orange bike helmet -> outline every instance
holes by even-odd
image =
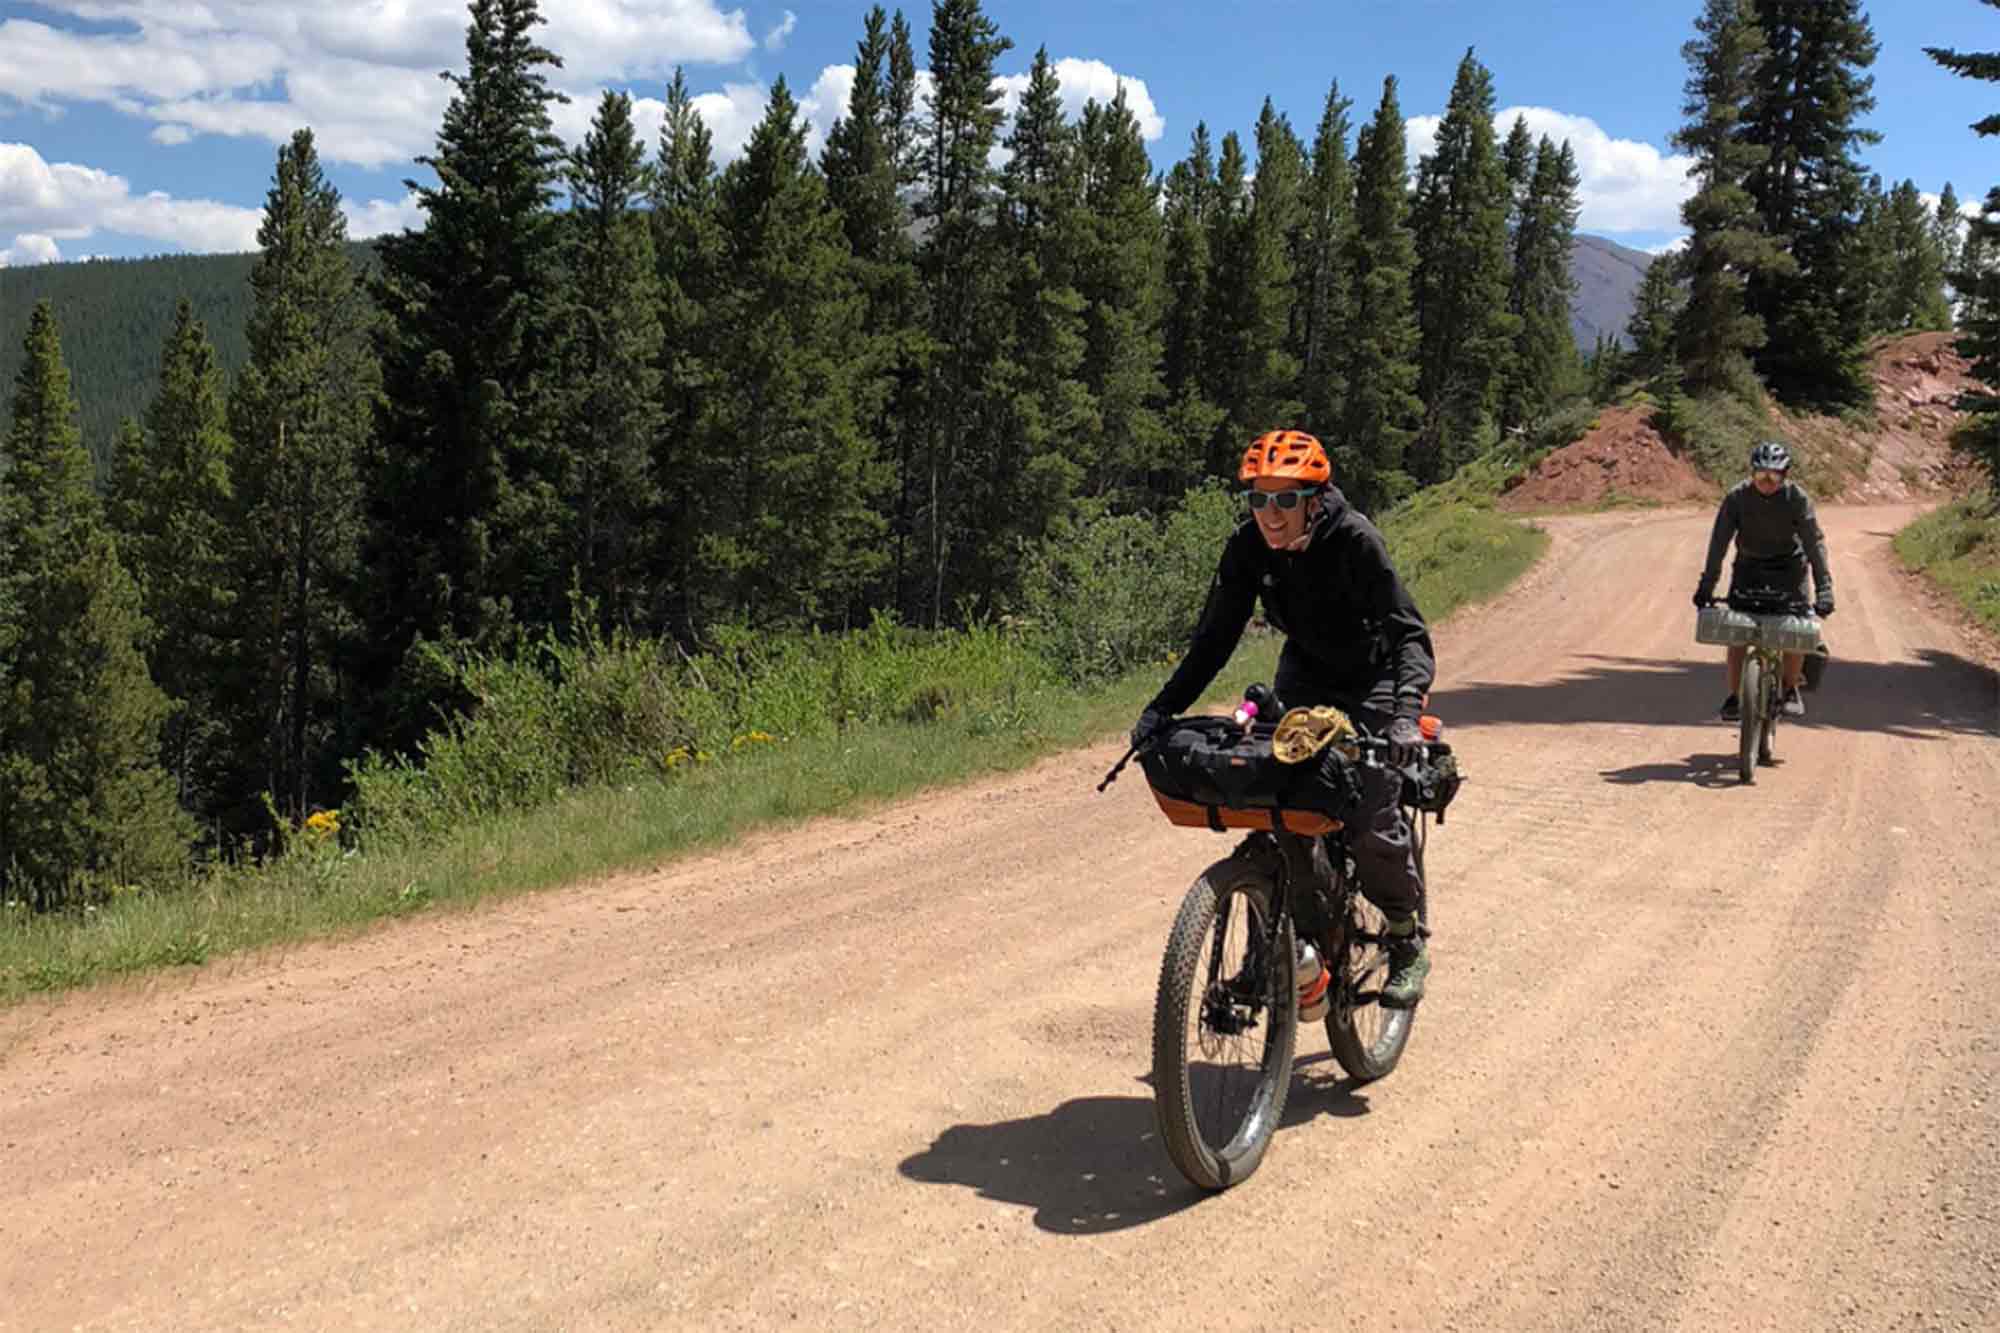
[[[1269,432],[1255,439],[1246,451],[1239,473],[1239,480],[1248,484],[1262,478],[1290,480],[1311,486],[1324,485],[1331,481],[1332,469],[1327,455],[1317,438],[1300,431],[1282,429]]]

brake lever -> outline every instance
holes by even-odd
[[[1130,747],[1096,787],[1097,793],[1102,794],[1110,784],[1114,782],[1133,758],[1139,753],[1138,747]]]

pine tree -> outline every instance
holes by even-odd
[[[376,316],[349,256],[340,193],[323,175],[311,130],[300,130],[280,149],[258,236],[261,254],[251,275],[250,359],[235,383],[229,402],[237,509],[231,583],[238,610],[234,660],[228,670],[234,777],[224,823],[236,831],[252,827],[267,792],[280,813],[295,821],[340,799],[342,761],[360,747],[355,708],[363,521],[363,473],[381,375],[372,344]]]
[[[147,674],[140,644],[148,634],[135,584],[119,562],[76,422],[77,413],[53,312],[45,300],[32,313],[0,467],[0,549],[9,555],[0,610],[0,803],[0,892],[46,911],[98,895],[118,885],[166,885],[185,867],[192,826],[175,802],[172,781],[157,765],[160,731],[169,703]]]
[[[1353,329],[1349,317],[1351,290],[1348,260],[1354,232],[1355,188],[1348,147],[1351,100],[1341,96],[1337,82],[1330,87],[1311,153],[1311,175],[1307,205],[1305,260],[1298,275],[1297,309],[1301,312],[1302,341],[1295,353],[1300,365],[1304,429],[1329,438],[1337,431],[1344,405],[1346,367],[1350,358]]]
[[[1523,224],[1537,165],[1537,144],[1524,115],[1517,115],[1501,151],[1502,168],[1509,186],[1509,214],[1508,227],[1511,244],[1518,250],[1518,235]]]
[[[1957,351],[1971,361],[1971,373],[1986,389],[1963,397],[1960,405],[1971,412],[1974,420],[1958,438],[1982,465],[1996,494],[2000,494],[2000,272],[1991,257],[2000,241],[2000,185],[1988,191],[1979,217],[1970,220],[1957,274],[1951,279],[1961,298]],[[1941,66],[1961,76],[1986,82],[2000,82],[2000,52],[1962,52],[1954,49],[1927,47],[1925,52]],[[1970,127],[1979,138],[2000,135],[2000,112],[1982,118]],[[1980,0],[1991,7],[2000,8],[2000,0]]]
[[[1858,123],[1874,105],[1871,78],[1865,75],[1879,48],[1859,0],[1756,0],[1756,13],[1768,45],[1768,57],[1757,65],[1741,138],[1767,152],[1745,181],[1768,233],[1785,241],[1797,267],[1791,274],[1768,267],[1748,273],[1746,308],[1763,318],[1770,336],[1752,357],[1765,382],[1786,402],[1862,407],[1873,400],[1873,385],[1862,354],[1868,316],[1867,295],[1849,281],[1864,179],[1854,151],[1880,137]]]
[[[1666,398],[1678,391],[1681,372],[1676,343],[1676,322],[1686,296],[1679,275],[1680,258],[1670,253],[1657,256],[1647,269],[1637,293],[1634,307],[1625,331],[1632,348],[1622,367],[1657,397]]]
[[[899,11],[891,22],[878,5],[869,13],[857,52],[856,75],[847,116],[834,125],[821,161],[831,200],[842,216],[866,310],[853,354],[867,365],[857,390],[868,431],[880,442],[888,467],[876,506],[889,522],[891,555],[880,600],[895,606],[908,605],[913,567],[913,511],[928,341],[920,310],[921,287],[904,188],[913,182],[916,73],[908,23]]]
[[[1493,129],[1494,99],[1490,72],[1468,50],[1460,65],[1433,152],[1419,166],[1412,220],[1417,249],[1415,303],[1421,336],[1419,392],[1426,406],[1425,427],[1414,447],[1413,472],[1425,483],[1444,479],[1494,440],[1494,419],[1502,378],[1521,322],[1507,311],[1511,273],[1507,228],[1511,192]]]
[[[927,299],[932,354],[928,361],[916,520],[925,550],[925,583],[910,611],[936,625],[958,598],[959,584],[992,586],[978,562],[988,523],[999,516],[980,512],[975,491],[965,484],[990,440],[981,431],[992,425],[983,396],[987,345],[1004,300],[1001,267],[992,224],[996,184],[990,160],[1004,116],[994,78],[996,60],[1013,46],[974,0],[934,0],[930,44],[931,91],[925,96],[918,141],[921,158],[917,218],[927,229],[918,260]]]
[[[554,200],[564,155],[548,107],[562,98],[544,73],[562,62],[532,39],[543,19],[534,0],[473,0],[466,42],[468,72],[446,76],[455,89],[431,155],[417,159],[437,173],[437,186],[409,182],[427,219],[424,228],[380,241],[381,273],[374,289],[387,317],[379,343],[385,390],[379,422],[381,457],[371,476],[371,682],[380,691],[401,671],[405,653],[417,639],[499,642],[513,627],[567,624],[570,568],[549,553],[568,549],[560,488],[567,468],[553,375],[563,362],[559,339],[565,316]],[[393,747],[407,746],[430,720],[430,700],[419,696],[396,700],[398,722],[377,733]]]
[[[1694,37],[1682,49],[1690,74],[1685,86],[1687,123],[1671,138],[1674,146],[1693,156],[1696,191],[1682,206],[1682,219],[1691,232],[1684,266],[1690,294],[1679,321],[1677,338],[1687,389],[1696,393],[1727,391],[1749,396],[1757,393],[1748,358],[1768,337],[1763,318],[1746,306],[1746,274],[1789,271],[1793,262],[1767,231],[1746,183],[1770,156],[1769,148],[1746,140],[1741,129],[1768,49],[1750,0],[1706,0]]]
[[[1411,302],[1416,253],[1408,218],[1406,130],[1397,95],[1397,80],[1389,77],[1373,119],[1358,133],[1356,157],[1356,220],[1349,260],[1353,298],[1343,423],[1334,453],[1337,480],[1357,504],[1370,511],[1402,497],[1411,486],[1405,454],[1420,422],[1423,406],[1417,395],[1419,335]]]
[[[1948,329],[1952,323],[1945,287],[1945,265],[1932,211],[1926,207],[1914,182],[1906,179],[1891,193],[1885,221],[1890,261],[1881,329],[1894,332]]]
[[[1208,316],[1212,278],[1208,240],[1219,198],[1216,167],[1205,122],[1192,132],[1189,154],[1169,172],[1164,188],[1164,280],[1166,305],[1162,331],[1162,374],[1168,402],[1165,419],[1180,474],[1192,478],[1207,474],[1211,467],[1210,442],[1218,436],[1225,414],[1207,393],[1211,380]]]
[[[1542,416],[1560,401],[1582,389],[1570,313],[1576,287],[1569,266],[1580,211],[1578,197],[1581,179],[1572,149],[1566,140],[1559,148],[1544,135],[1537,145],[1528,193],[1522,199],[1515,233],[1509,311],[1519,322],[1519,338],[1506,364],[1500,424],[1511,432]]]
[[[1220,431],[1210,442],[1211,469],[1219,473],[1233,472],[1245,442],[1264,431],[1297,423],[1304,411],[1297,397],[1298,364],[1289,349],[1294,343],[1292,309],[1295,300],[1294,269],[1288,240],[1304,216],[1304,150],[1290,126],[1266,98],[1256,130],[1258,158],[1253,180],[1237,135],[1224,137],[1219,173],[1217,206],[1210,220],[1210,254],[1208,396],[1226,413]]]
[[[632,123],[630,98],[622,93],[605,92],[583,145],[572,155],[568,175],[573,207],[568,217],[575,292],[570,350],[574,359],[566,387],[572,402],[566,434],[576,458],[564,497],[573,514],[574,534],[570,557],[578,591],[597,606],[602,626],[643,624],[650,600],[645,568],[650,523],[658,507],[649,458],[661,426],[661,376],[657,363],[664,336],[649,218],[638,207],[652,188],[645,152]]]
[[[1165,509],[1197,478],[1162,415],[1167,396],[1161,370],[1164,355],[1165,239],[1159,192],[1139,123],[1121,86],[1109,105],[1087,102],[1078,129],[1078,159],[1082,187],[1076,286],[1085,303],[1085,353],[1081,378],[1095,410],[1092,456],[1099,468],[1089,490],[1124,509]]]
[[[1890,223],[1890,198],[1879,175],[1871,175],[1863,188],[1847,269],[1848,279],[1864,312],[1863,325],[1871,334],[1892,328],[1890,310],[1895,260],[1895,239]]]
[[[223,759],[227,694],[219,675],[227,652],[233,598],[229,585],[233,499],[230,475],[232,444],[225,422],[223,373],[201,322],[183,297],[162,351],[158,392],[148,411],[144,431],[122,433],[113,465],[108,510],[122,562],[139,591],[141,613],[155,632],[145,645],[150,676],[171,701],[159,755],[185,808],[207,812],[214,806]]]
[[[1962,212],[1962,206],[1951,183],[1947,181],[1940,196],[1934,220],[1934,237],[1947,274],[1956,270],[1959,265],[1963,243],[1965,219]]]
[[[893,27],[880,5],[870,10],[856,56],[856,72],[847,115],[834,124],[821,159],[830,201],[841,216],[866,309],[855,339],[854,356],[865,367],[857,382],[858,399],[867,432],[882,444],[889,467],[876,507],[888,517],[892,552],[885,601],[894,606],[906,603],[909,555],[912,461],[917,442],[925,346],[917,305],[919,283],[909,225],[911,212],[903,197],[904,167],[913,131],[914,63],[907,24],[898,12]]]
[[[981,447],[963,470],[963,486],[988,518],[968,537],[980,544],[977,595],[988,598],[1013,585],[1021,553],[1038,542],[1067,511],[1086,473],[1075,445],[1098,436],[1097,408],[1082,378],[1087,348],[1086,299],[1077,287],[1084,248],[1083,163],[1079,137],[1062,112],[1059,79],[1044,47],[1033,60],[1028,84],[1004,144],[1009,153],[999,189],[996,259],[1004,289],[1003,302],[982,331],[988,369],[976,431]]]
[[[650,564],[658,624],[686,644],[699,638],[695,606],[703,580],[698,552],[724,501],[719,462],[701,456],[699,438],[706,404],[721,382],[711,356],[711,336],[724,279],[724,242],[711,135],[694,104],[682,71],[677,68],[667,90],[653,188],[651,217],[662,332],[660,359],[661,420],[653,450],[653,490],[658,499]]]
[[[720,472],[720,507],[701,549],[708,620],[739,613],[756,625],[838,624],[853,612],[882,565],[882,522],[868,502],[876,490],[874,443],[860,428],[847,344],[862,312],[840,219],[827,205],[823,180],[806,157],[804,123],[782,77],[742,156],[723,173],[719,191],[726,277],[709,331],[718,386],[698,426],[698,452]]]

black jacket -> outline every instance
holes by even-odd
[[[1745,480],[1731,489],[1719,505],[1699,586],[1704,595],[1711,594],[1719,576],[1722,558],[1733,539],[1738,561],[1759,565],[1807,562],[1811,566],[1815,589],[1822,596],[1831,596],[1833,589],[1826,546],[1812,501],[1803,489],[1789,480],[1768,497],[1759,492],[1752,481]]]
[[[1309,546],[1299,553],[1271,551],[1252,518],[1241,524],[1226,544],[1188,653],[1150,707],[1175,716],[1189,709],[1230,658],[1260,596],[1267,621],[1288,635],[1287,654],[1303,659],[1312,682],[1354,708],[1366,708],[1386,716],[1418,716],[1435,674],[1434,652],[1427,625],[1394,570],[1378,529],[1328,486]]]

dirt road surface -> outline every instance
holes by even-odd
[[[0,1328],[41,1329],[1259,1328],[1376,1324],[1411,1329],[2000,1329],[2000,698],[1976,650],[1891,561],[1887,538],[1912,510],[1827,509],[1840,601],[1826,686],[1754,788],[1735,782],[1717,651],[1694,645],[1688,596],[1709,519],[1693,511],[1557,519],[1552,554],[1513,594],[1442,628],[1439,710],[1475,776],[1431,847],[1437,967],[1404,1065],[1384,1082],[1352,1087],[1308,1031],[1284,1125],[1259,1175],[1215,1198],[1183,1185],[1157,1142],[1148,1076],[1150,1007],[1164,937],[1188,880],[1230,843],[1163,823],[1138,779],[1092,794],[1113,742],[854,821],[822,821],[658,871],[0,1013]]]

